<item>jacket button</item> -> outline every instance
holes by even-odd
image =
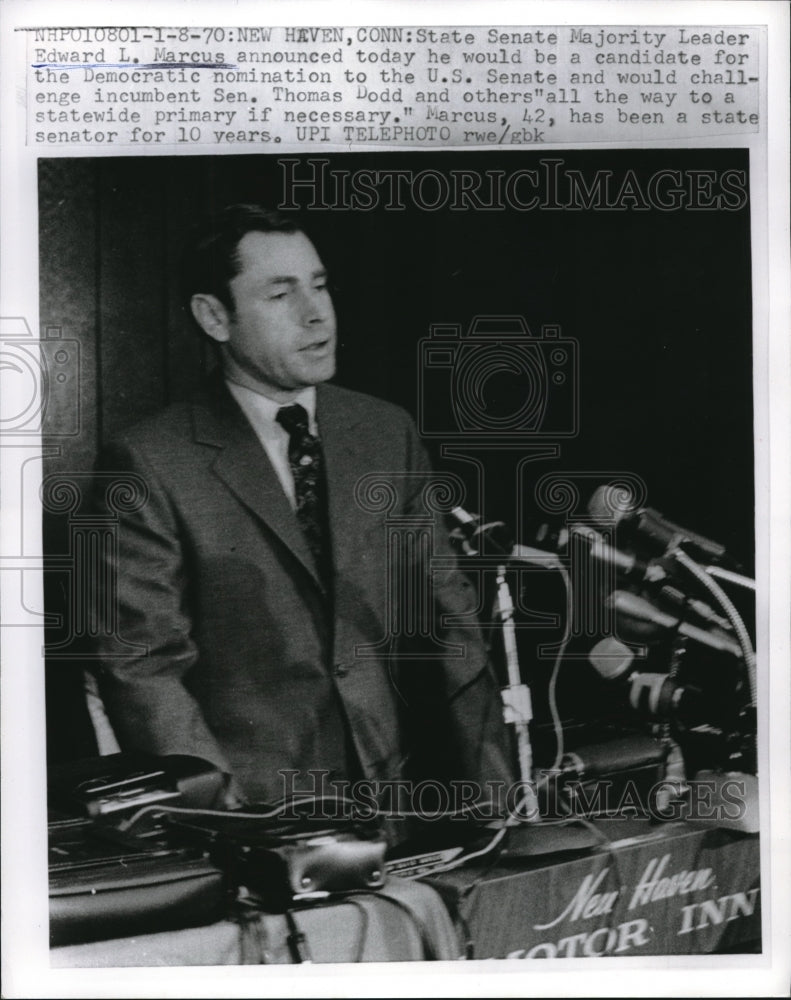
[[[349,672],[347,667],[341,663],[336,663],[334,667],[334,675],[340,678],[345,677]]]

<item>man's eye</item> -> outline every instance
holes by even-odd
[[[315,290],[323,291],[328,289],[328,282],[325,280],[321,280],[323,281],[317,282],[314,286]]]
[[[287,291],[280,291],[272,293],[268,296],[269,300],[276,300],[283,299],[288,295]]]

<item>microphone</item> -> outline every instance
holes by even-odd
[[[568,530],[569,536],[574,535],[587,541],[589,545],[589,553],[592,558],[607,565],[613,566],[625,575],[637,575],[644,577],[648,569],[647,564],[639,560],[635,556],[621,551],[610,545],[601,534],[588,525],[571,525]]]
[[[732,627],[729,621],[716,613],[710,606],[700,599],[691,597],[668,583],[675,566],[671,559],[653,559],[645,563],[632,554],[624,552],[610,545],[599,532],[587,525],[573,525],[558,532],[550,529],[549,525],[543,523],[535,534],[538,541],[551,541],[558,550],[565,549],[572,534],[587,540],[589,544],[589,555],[598,561],[615,567],[622,574],[639,578],[648,588],[652,588],[665,600],[686,612],[690,612],[709,625],[714,625],[731,632]]]
[[[691,597],[671,585],[664,584],[659,589],[659,594],[669,603],[683,611],[690,611],[699,619],[708,624],[728,632],[732,632],[733,628],[730,622],[716,612],[707,604],[699,599]],[[647,581],[651,582],[650,573]]]
[[[644,577],[648,566],[635,558],[610,546],[599,532],[587,525],[575,525],[554,532],[548,524],[542,524],[534,535],[537,542],[546,544],[547,548],[536,548],[514,543],[504,522],[499,521],[482,524],[479,516],[470,513],[458,505],[449,512],[456,521],[473,554],[480,552],[482,540],[486,539],[486,547],[495,554],[507,555],[514,559],[548,567],[556,567],[562,564],[553,556],[566,550],[572,534],[582,538],[588,543],[590,555],[599,562],[612,566],[626,574],[636,573]]]
[[[476,555],[480,549],[481,542],[485,539],[490,550],[497,554],[511,555],[513,548],[513,541],[504,522],[499,521],[482,524],[479,516],[471,514],[458,505],[450,511],[450,515],[457,522],[465,539],[470,543]]]
[[[535,549],[528,545],[515,545],[508,529],[503,521],[493,521],[483,524],[477,514],[471,514],[462,507],[454,507],[449,513],[458,525],[458,529],[465,541],[467,555],[479,555],[484,540],[489,553],[548,569],[559,569],[562,564],[555,554],[544,549]]]
[[[727,653],[741,659],[742,653],[740,645],[718,629],[706,630],[690,624],[660,610],[643,598],[625,591],[616,590],[606,600],[606,605],[618,615],[624,615],[638,622],[652,624],[664,630],[676,630],[680,634],[718,652]]]
[[[633,555],[620,551],[609,544],[602,535],[589,525],[583,524],[573,524],[558,530],[545,523],[540,525],[533,536],[539,545],[545,546],[554,552],[563,552],[567,550],[573,536],[583,539],[587,543],[589,555],[597,561],[614,567],[626,575],[635,575],[644,577],[648,569],[647,564],[639,560]]]
[[[688,716],[689,712],[695,710],[699,699],[699,691],[679,685],[668,674],[633,671],[634,655],[627,645],[611,635],[596,643],[589,654],[589,660],[600,676],[607,681],[627,680],[629,684],[629,702],[633,709],[653,719],[675,718],[680,715]]]
[[[713,562],[721,561],[727,558],[725,546],[666,519],[659,511],[648,507],[638,508],[625,507],[614,510],[612,504],[608,502],[608,496],[612,496],[612,486],[602,485],[595,490],[588,503],[588,511],[599,526],[627,523],[635,530],[665,549],[682,544],[692,548],[700,558]]]
[[[492,554],[506,555],[514,559],[546,567],[556,568],[562,564],[554,556],[567,550],[572,535],[582,538],[588,545],[588,550],[591,557],[601,563],[612,566],[626,575],[635,574],[643,579],[648,571],[648,565],[640,560],[609,545],[601,534],[588,525],[575,525],[555,531],[547,524],[542,524],[534,534],[535,540],[544,547],[538,548],[514,543],[504,522],[498,521],[483,524],[479,517],[458,506],[450,511],[468,545],[471,554],[478,554],[485,538],[486,547]]]
[[[608,636],[597,642],[592,649],[589,655],[589,659],[599,675],[605,680],[612,681],[625,677],[630,671],[634,658],[632,650],[622,642],[613,636]]]
[[[504,522],[499,521],[482,524],[479,516],[471,514],[459,505],[450,511],[451,517],[456,521],[468,547],[469,554],[478,554],[484,542],[490,553],[546,568],[557,568],[562,565],[553,552],[524,545],[515,545],[511,536]]]
[[[714,625],[725,631],[731,631],[731,624],[703,601],[689,596],[666,582],[670,572],[661,559],[645,563],[632,554],[624,552],[610,545],[600,533],[587,524],[573,524],[558,530],[545,523],[541,524],[533,536],[542,548],[513,544],[506,525],[499,521],[482,524],[480,518],[461,507],[454,507],[450,513],[458,524],[467,544],[469,554],[478,554],[484,538],[489,552],[545,568],[558,568],[562,563],[553,556],[568,550],[572,536],[583,539],[587,543],[589,557],[604,565],[614,567],[621,575],[634,577],[655,589],[666,601],[687,612],[691,612],[708,625]]]

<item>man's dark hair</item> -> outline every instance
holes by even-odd
[[[256,204],[232,204],[208,217],[194,232],[192,241],[185,255],[183,271],[183,290],[188,304],[194,294],[212,294],[233,313],[235,307],[229,283],[240,271],[238,247],[244,236],[251,232],[273,233],[295,233],[303,230],[295,218]]]

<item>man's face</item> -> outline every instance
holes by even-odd
[[[282,402],[288,402],[303,388],[329,380],[335,372],[336,322],[324,267],[311,241],[302,233],[270,233],[252,232],[245,235],[238,245],[240,271],[230,284],[235,310],[228,318],[227,335],[224,345],[224,369],[227,376]]]

